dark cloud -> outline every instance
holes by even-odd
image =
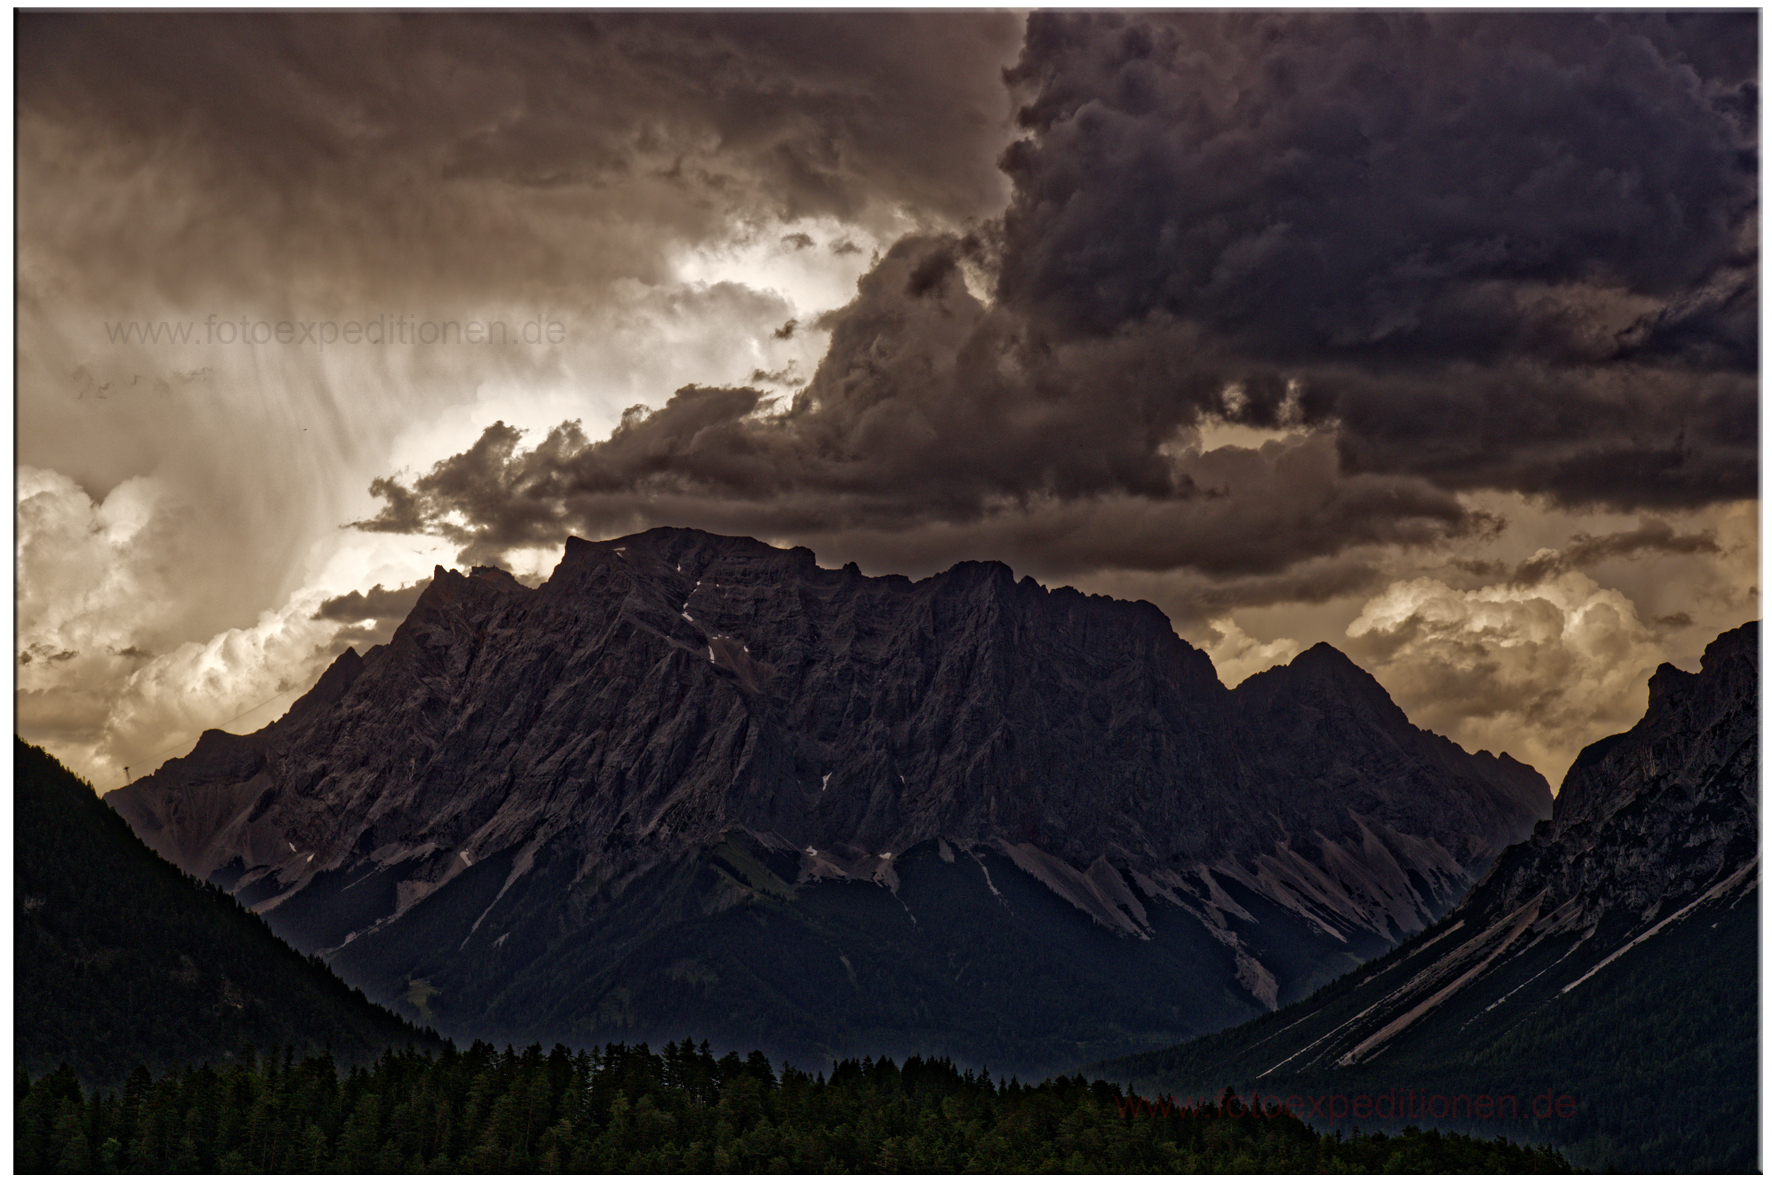
[[[367,592],[354,591],[323,601],[311,617],[316,620],[329,620],[344,623],[360,623],[366,621],[401,620],[406,617],[431,580],[425,579],[407,586],[388,589],[377,583]]]
[[[354,591],[323,601],[311,616],[312,620],[340,624],[330,636],[315,652],[328,663],[349,648],[355,648],[360,652],[389,641],[432,580],[426,578],[406,586],[387,588],[378,582],[367,592]]]
[[[1531,543],[1454,554],[1451,542],[1491,541],[1508,511],[1536,541],[1593,506],[1651,515],[1635,530],[1565,543],[1540,574],[1581,603],[1582,565],[1681,553],[1726,575],[1644,576],[1640,600],[1662,621],[1743,601],[1746,518],[1706,507],[1758,492],[1758,13],[1712,13],[796,13],[25,13],[16,20],[21,459],[77,477],[39,526],[42,573],[20,583],[29,679],[79,670],[90,692],[24,686],[21,713],[151,751],[204,711],[225,719],[316,658],[385,637],[394,615],[309,619],[314,598],[253,626],[356,486],[422,447],[460,449],[457,410],[504,420],[432,469],[374,480],[376,530],[441,534],[477,563],[564,538],[678,523],[814,546],[824,558],[919,574],[974,556],[1159,601],[1176,619],[1206,623],[1238,607],[1272,606],[1263,637],[1298,603],[1315,626],[1414,567],[1504,584]],[[381,310],[440,319],[568,319],[572,348],[457,352],[93,354],[101,321],[226,315],[343,320]],[[1485,611],[1449,588],[1430,598],[1469,613],[1469,633],[1417,637],[1422,659],[1480,641]],[[510,426],[582,414],[585,424],[671,388],[597,439],[576,421],[527,436]],[[845,309],[829,293],[864,251],[874,259]],[[1224,645],[1252,659],[1277,644],[1214,626]],[[780,290],[746,286],[743,257],[758,258]],[[225,550],[238,578],[190,580]],[[1550,650],[1523,684],[1559,686]],[[816,372],[802,347],[813,331],[831,336]],[[163,484],[150,534],[127,532]],[[326,609],[372,613],[374,593]],[[1434,621],[1393,593],[1398,618]],[[100,614],[137,623],[82,630]]]
[[[1036,573],[1180,568],[1228,581],[1271,576],[1364,546],[1427,546],[1494,533],[1502,522],[1465,508],[1456,493],[1485,488],[1543,497],[1556,505],[1673,510],[1755,495],[1757,488],[1757,64],[1714,41],[1754,32],[1758,16],[1700,21],[1587,14],[1188,14],[1178,17],[1036,13],[1009,82],[1021,98],[1024,137],[1001,158],[1015,191],[1001,222],[900,240],[861,281],[853,304],[820,320],[832,343],[812,382],[783,405],[752,389],[683,388],[657,413],[634,412],[603,442],[566,423],[529,452],[504,425],[413,482],[377,481],[386,507],[366,528],[433,531],[463,544],[463,561],[483,561],[506,548],[674,522],[835,546],[845,556],[916,566],[945,554],[993,553]],[[1199,430],[1219,422],[1291,432],[1259,447],[1201,450]],[[1591,540],[1559,561],[1597,561],[1605,545]],[[1615,545],[1673,545],[1650,533]],[[993,304],[972,295],[995,275]]]
[[[916,299],[939,289],[958,274],[958,260],[954,251],[942,248],[938,248],[930,251],[912,268],[905,285],[905,294]]]
[[[462,561],[483,562],[511,547],[556,543],[568,532],[602,535],[666,522],[785,538],[902,569],[987,552],[1040,575],[1102,569],[1193,569],[1226,576],[1279,571],[1293,563],[1361,544],[1431,544],[1495,527],[1422,481],[1383,475],[1344,477],[1328,435],[1304,435],[1256,449],[1226,448],[1203,454],[1185,444],[1190,404],[1184,339],[1129,338],[1122,346],[1035,347],[1017,339],[1015,321],[980,305],[957,276],[965,239],[902,240],[861,283],[858,299],[833,320],[831,348],[812,382],[783,408],[754,389],[684,388],[654,413],[635,407],[606,441],[590,441],[575,424],[563,424],[532,450],[522,450],[516,430],[497,423],[473,447],[407,484],[383,479],[372,488],[387,504],[366,529],[433,532],[464,545]]]
[[[326,644],[317,649],[325,664],[329,664],[347,649],[354,649],[360,654],[379,645],[389,642],[403,620],[398,618],[373,620],[341,626]]]
[[[1757,487],[1757,60],[1757,13],[1694,21],[1643,14],[1190,14],[1172,18],[1040,13],[1030,18],[1024,56],[1008,76],[1024,98],[1019,120],[1029,133],[1003,156],[1016,190],[1007,214],[999,294],[1052,334],[1101,337],[1163,315],[1197,326],[1231,358],[1279,368],[1301,383],[1306,420],[1338,423],[1350,469],[1418,472],[1448,488],[1499,488],[1546,494],[1561,503],[1673,508],[1753,495]],[[1256,422],[1273,414],[1273,397],[1249,404]]]
[[[1705,530],[1695,533],[1679,533],[1665,520],[1647,518],[1636,529],[1597,536],[1577,532],[1562,550],[1544,550],[1516,566],[1510,581],[1514,586],[1532,586],[1566,570],[1583,568],[1609,559],[1632,558],[1647,554],[1687,555],[1720,554],[1722,550],[1713,531]]]
[[[768,371],[759,368],[752,371],[748,381],[753,384],[764,384],[798,386],[805,384],[805,379],[796,372],[796,365],[790,361],[790,364],[778,370]]]
[[[78,657],[79,653],[73,650],[58,650],[43,644],[34,644],[22,651],[19,656],[20,664],[28,664],[37,659],[43,659],[53,664],[69,661]]]
[[[1506,563],[1497,559],[1455,558],[1449,560],[1447,564],[1450,568],[1478,578],[1492,580],[1508,573],[1508,567]]]
[[[1651,518],[1644,521],[1637,529],[1599,536],[1576,532],[1565,552],[1571,562],[1583,565],[1607,559],[1634,557],[1645,552],[1674,555],[1717,554],[1723,552],[1712,529],[1693,533],[1679,533],[1666,521]]]
[[[181,285],[176,259],[240,258],[239,283],[250,286],[258,263],[310,270],[318,262],[384,289],[399,280],[572,288],[590,275],[662,275],[660,245],[703,238],[735,218],[890,217],[899,206],[954,221],[996,212],[1007,188],[991,161],[1007,138],[1009,106],[997,72],[1014,54],[1020,22],[1009,13],[208,13],[25,13],[18,22],[17,101],[32,155],[71,152],[104,161],[115,179],[163,174],[170,166],[192,181],[181,205],[85,228],[99,272],[156,262],[168,287]],[[606,224],[591,226],[573,207],[590,199]],[[56,214],[25,205],[21,232]],[[577,248],[560,249],[569,225]]]
[[[1023,58],[1008,76],[1027,98],[1018,118],[1030,134],[1003,158],[1017,189],[1009,213],[1003,294],[1071,330],[1107,331],[1159,309],[1205,325],[1224,338],[1289,358],[1490,359],[1523,351],[1559,359],[1611,354],[1610,341],[1586,338],[1581,295],[1615,289],[1671,300],[1750,262],[1741,233],[1757,205],[1753,118],[1754,70],[1703,77],[1693,69],[1684,38],[1661,18],[1592,14],[1198,14],[1169,19],[1040,13],[1030,20]],[[1754,37],[1758,17],[1743,12],[1735,27],[1707,27],[1700,37]]]

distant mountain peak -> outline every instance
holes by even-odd
[[[1388,698],[1388,694],[1374,677],[1339,649],[1325,642],[1318,642],[1294,657],[1287,665],[1294,673],[1324,679],[1332,678],[1346,684],[1375,690]]]
[[[1323,641],[1293,657],[1287,664],[1270,667],[1245,679],[1232,691],[1248,701],[1271,701],[1282,698],[1295,701],[1319,700],[1326,706],[1338,702],[1346,708],[1360,708],[1392,725],[1409,725],[1406,716],[1379,681],[1338,649]]]

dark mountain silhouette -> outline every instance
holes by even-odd
[[[1420,1095],[1513,1095],[1525,1106],[1546,1095],[1568,1103],[1531,1127],[1457,1118],[1450,1100],[1440,1112],[1414,1111],[1407,1120],[1496,1134],[1551,1136],[1584,1168],[1738,1172],[1758,1167],[1759,625],[1749,623],[1712,642],[1696,675],[1663,664],[1650,680],[1647,712],[1635,728],[1588,746],[1571,767],[1549,820],[1501,856],[1470,896],[1427,931],[1313,996],[1256,1022],[1175,1047],[1107,1064],[1103,1073],[1149,1091],[1260,1087],[1267,1094],[1382,1094],[1401,1087]]]
[[[87,785],[45,752],[15,739],[15,848],[14,1051],[17,1064],[37,1076],[66,1062],[86,1084],[115,1088],[138,1065],[157,1070],[229,1057],[247,1045],[317,1053],[329,1048],[341,1063],[368,1063],[388,1047],[440,1047],[439,1038],[370,1003],[318,961],[294,951],[223,891],[192,879],[148,849]]]
[[[1461,897],[1497,853],[1549,813],[1549,789],[1533,770],[1415,729],[1370,676],[1324,645],[1229,692],[1156,608],[1017,581],[1002,564],[969,562],[921,582],[820,568],[811,552],[685,530],[660,529],[604,543],[572,540],[551,579],[531,590],[496,569],[438,573],[389,644],[340,658],[285,718],[248,737],[207,732],[193,752],[110,798],[146,841],[195,874],[225,885],[301,949],[318,951],[373,997],[433,1015],[447,1033],[528,1039],[705,1036],[790,1057],[938,1051],[1000,1069],[1044,1070],[1223,1026],[1294,998],[1427,925]]]

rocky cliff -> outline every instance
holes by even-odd
[[[109,798],[147,842],[190,871],[225,884],[300,947],[321,951],[373,996],[410,1004],[448,1030],[546,1037],[661,1030],[692,1010],[748,1036],[795,1027],[794,1046],[827,1047],[856,1021],[875,1023],[878,1039],[930,1042],[970,1003],[990,1026],[1018,975],[1049,981],[1052,1038],[1088,1047],[1213,1027],[1282,1002],[1429,923],[1459,898],[1495,855],[1549,813],[1550,793],[1536,772],[1415,729],[1370,677],[1326,645],[1228,691],[1153,606],[1044,588],[996,563],[966,563],[922,581],[819,568],[811,551],[661,528],[607,543],[572,540],[551,579],[531,590],[497,570],[439,571],[390,644],[340,659],[284,718],[251,737],[208,732],[190,754]],[[802,980],[745,932],[757,920],[786,922],[820,968]],[[862,1000],[846,1026],[819,1016],[825,969]],[[980,1000],[962,962],[988,944],[1000,994]],[[1092,975],[1108,962],[1143,980],[1109,985]],[[1122,992],[1162,992],[1131,1018]],[[749,998],[720,1014],[741,976]],[[915,1013],[893,1008],[907,990],[920,996]]]
[[[1568,771],[1550,821],[1498,862],[1466,908],[1473,918],[1496,921],[1529,909],[1538,915],[1532,926],[1537,938],[1570,931],[1591,942],[1610,926],[1643,939],[1701,899],[1720,896],[1757,877],[1759,841],[1759,626],[1751,623],[1723,634],[1708,647],[1696,675],[1664,663],[1649,680],[1647,712],[1635,728],[1587,747]]]
[[[1759,625],[1751,623],[1717,637],[1694,675],[1664,664],[1651,678],[1645,717],[1631,730],[1590,745],[1570,767],[1549,820],[1502,855],[1468,897],[1430,929],[1304,1001],[1241,1028],[1105,1066],[1104,1073],[1150,1091],[1259,1087],[1265,1094],[1380,1094],[1399,1086],[1421,1094],[1568,1095],[1567,1109],[1536,1125],[1441,1122],[1448,1127],[1547,1138],[1570,1148],[1577,1163],[1594,1169],[1736,1171],[1756,1160],[1757,1084],[1760,695]]]

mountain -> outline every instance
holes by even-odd
[[[996,563],[968,562],[921,581],[821,568],[811,552],[676,528],[604,542],[570,541],[553,576],[533,590],[495,569],[437,573],[389,644],[342,655],[286,717],[247,737],[208,731],[190,754],[108,798],[148,843],[194,874],[226,886],[298,947],[323,953],[347,979],[456,1035],[575,1041],[695,1035],[805,1061],[861,1053],[943,1053],[996,1068],[1040,1072],[1225,1026],[1299,996],[1432,922],[1551,807],[1547,785],[1532,769],[1416,729],[1370,677],[1326,645],[1229,690],[1154,606],[1044,588]]]
[[[227,1056],[249,1044],[317,1053],[329,1048],[344,1063],[368,1062],[392,1046],[438,1047],[439,1039],[370,1003],[321,963],[293,950],[222,890],[191,879],[148,849],[90,787],[44,751],[15,739],[14,816],[14,1052],[17,1063],[38,1076],[66,1062],[87,1085],[115,1087],[139,1064],[156,1071]]]
[[[1549,821],[1501,856],[1469,897],[1426,932],[1302,1002],[1240,1027],[1176,1047],[1106,1064],[1102,1073],[1144,1090],[1187,1094],[1232,1085],[1276,1095],[1380,1095],[1396,1088],[1418,1095],[1514,1095],[1521,1105],[1550,1095],[1551,1118],[1508,1126],[1456,1118],[1434,1121],[1448,1128],[1551,1137],[1582,1167],[1628,1171],[1740,1171],[1757,1169],[1759,1001],[1759,626],[1749,623],[1712,642],[1696,675],[1663,664],[1650,680],[1647,712],[1635,728],[1588,746],[1569,770]],[[1413,1111],[1409,1123],[1453,1112],[1449,1101],[1444,1111]]]

